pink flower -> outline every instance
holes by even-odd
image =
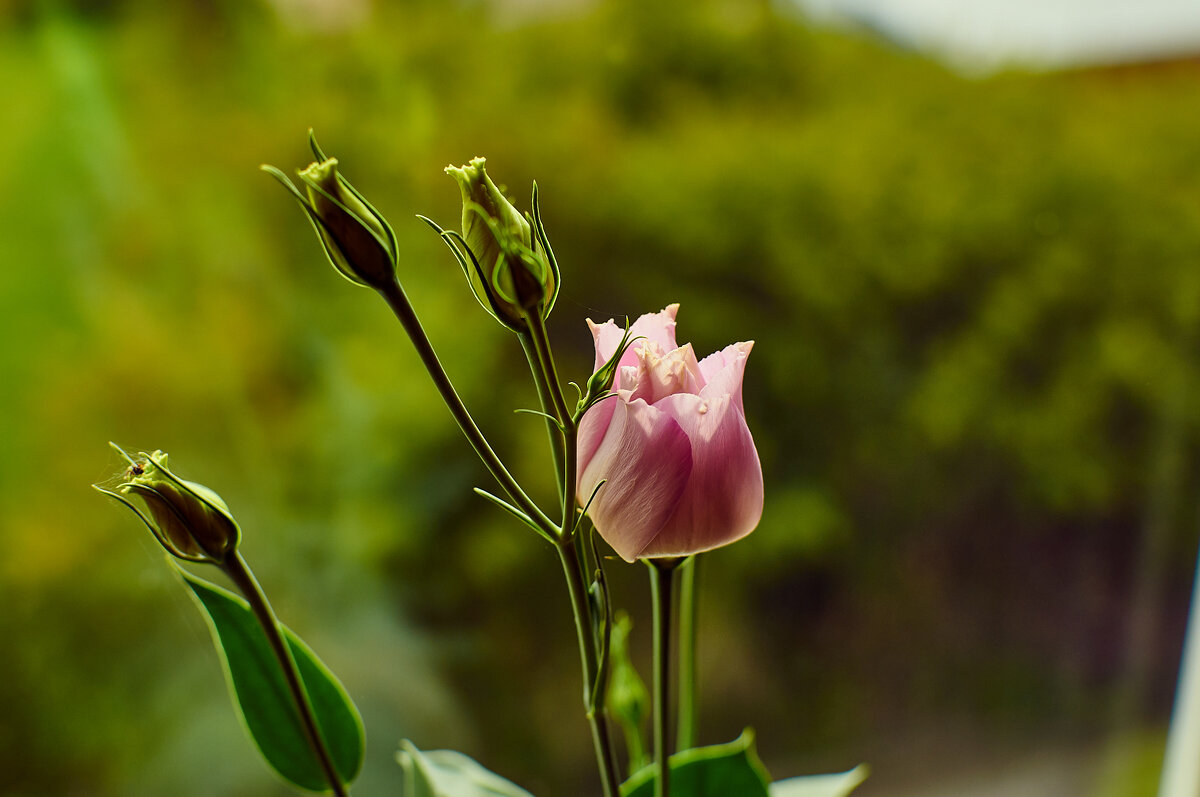
[[[578,494],[581,505],[604,479],[588,511],[603,539],[625,560],[685,556],[723,546],[750,533],[760,521],[763,504],[763,479],[759,460],[744,414],[741,390],[745,364],[753,342],[736,343],[698,362],[690,344],[678,346],[675,339],[677,303],[658,313],[642,315],[630,328],[631,338],[641,337],[624,353],[612,389],[617,394],[594,405],[580,421],[578,449]],[[624,331],[611,320],[599,326],[588,320],[595,342],[597,370],[615,354]]]

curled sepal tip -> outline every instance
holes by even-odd
[[[110,443],[130,465],[117,479],[115,484],[92,486],[97,490],[117,500],[134,511],[163,547],[174,556],[187,561],[221,564],[235,551],[240,539],[240,529],[222,498],[206,486],[181,479],[169,469],[167,454],[161,451],[150,453],[140,452],[135,459],[114,443]]]

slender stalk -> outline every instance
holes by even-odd
[[[544,322],[539,313],[535,312],[527,316],[532,342],[544,372],[554,411],[555,416],[564,422],[572,417],[567,405],[550,348],[547,331]]]
[[[554,524],[528,496],[509,472],[480,431],[462,402],[440,362],[401,285],[397,281],[378,292],[385,299],[404,328],[442,398],[465,436],[485,465],[515,505],[523,511],[537,524],[550,534],[557,532]]]
[[[607,674],[607,648],[598,651],[597,623],[602,624],[602,634],[609,634],[609,617],[594,618],[588,595],[588,575],[585,564],[587,558],[580,555],[581,542],[575,535],[577,488],[577,428],[575,420],[567,409],[542,319],[536,313],[528,317],[530,333],[519,335],[534,377],[543,410],[558,421],[557,425],[549,424],[562,512],[556,543],[568,588],[579,644],[583,683],[583,698],[592,737],[603,793],[607,797],[618,797],[620,780],[616,756],[612,745],[608,713],[604,698]]]
[[[650,568],[651,578],[653,613],[653,698],[654,758],[657,774],[654,793],[655,797],[669,797],[670,768],[669,763],[671,733],[669,715],[670,691],[670,643],[674,610],[673,602],[674,572],[679,563],[680,559],[647,559],[647,563]]]
[[[688,558],[680,568],[679,581],[679,694],[677,751],[687,750],[696,746],[698,737],[697,666],[697,629],[698,597],[697,584],[700,555],[695,555]]]
[[[264,593],[241,554],[235,550],[221,566],[246,599],[265,633],[272,650],[282,669],[290,692],[302,721],[304,735],[316,755],[333,794],[339,797],[346,797],[349,791],[336,771],[330,754],[318,726],[309,698],[300,678],[297,666],[285,641],[277,619]]]
[[[577,511],[577,451],[578,439],[577,430],[572,420],[568,418],[566,422],[566,429],[563,436],[564,448],[563,473],[563,500],[561,522],[561,532],[564,539],[573,536]]]
[[[583,675],[583,697],[592,736],[604,797],[617,797],[620,782],[608,724],[608,715],[605,707],[594,703],[595,695],[593,691],[599,666],[595,639],[583,570],[573,540],[561,536],[557,545],[567,583],[576,625]]]
[[[553,414],[553,402],[545,375],[531,337],[528,333],[520,333],[519,338],[526,358],[530,365],[542,410],[549,414]],[[553,420],[546,418],[546,424],[560,502],[564,497],[564,463],[565,459],[563,434]]]

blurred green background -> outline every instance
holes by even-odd
[[[0,634],[0,795],[286,795],[242,736],[200,617],[135,519],[88,488],[122,467],[105,443],[169,451],[179,473],[218,489],[246,529],[243,549],[282,615],[338,672],[365,714],[370,746],[359,793],[396,794],[396,741],[459,749],[542,796],[595,793],[570,614],[553,551],[469,492],[487,483],[384,304],[334,274],[297,206],[257,166],[304,167],[308,127],[398,230],[405,285],[459,388],[497,447],[543,499],[552,491],[541,422],[510,411],[536,403],[518,346],[472,301],[450,256],[414,213],[456,226],[459,190],[441,169],[481,154],[523,208],[534,177],[565,281],[551,327],[566,378],[584,379],[592,363],[585,319],[633,316],[681,301],[679,334],[703,355],[735,340],[756,339],[744,396],[768,481],[765,517],[753,536],[708,558],[702,616],[703,743],[726,741],[751,724],[774,776],[875,765],[861,795],[1152,794],[1174,683],[1196,547],[1200,404],[1200,145],[1196,61],[970,79],[864,35],[823,31],[770,2],[607,0],[532,14],[476,2],[276,3],[219,0],[44,3],[1,1],[0,248]],[[635,613],[634,652],[645,669],[649,626],[642,569],[612,565],[617,599]]]

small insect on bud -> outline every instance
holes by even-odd
[[[221,564],[235,551],[240,539],[240,529],[221,497],[205,486],[180,479],[168,469],[166,453],[157,450],[153,454],[140,453],[133,459],[116,445],[111,444],[129,462],[129,466],[114,487],[92,485],[98,490],[116,499],[134,511],[169,553],[183,560]]]
[[[261,167],[292,193],[309,217],[330,261],[340,273],[352,282],[379,290],[386,289],[394,283],[398,253],[395,235],[387,221],[339,172],[337,159],[326,157],[310,130],[310,144],[317,160],[297,173],[306,190],[302,193],[279,169],[265,165]]]

